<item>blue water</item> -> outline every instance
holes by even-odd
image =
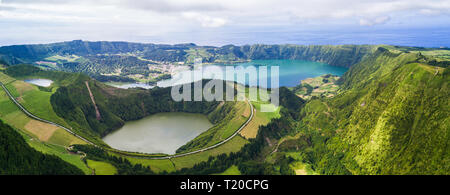
[[[270,75],[271,70],[270,67],[273,66],[279,66],[279,82],[280,86],[292,87],[300,84],[300,81],[309,78],[320,76],[326,74],[331,74],[340,76],[346,72],[348,68],[332,66],[324,63],[296,60],[255,60],[250,62],[237,64],[237,66],[247,67],[250,66],[255,66],[256,68],[260,66],[268,66],[268,75]],[[267,79],[267,83],[270,88],[270,82],[272,77],[268,76]],[[250,84],[247,81],[246,84]]]
[[[330,27],[314,29],[312,28],[274,28],[269,30],[264,28],[245,28],[226,30],[203,30],[198,32],[186,33],[168,33],[160,36],[142,37],[137,37],[136,41],[145,40],[150,40],[157,43],[168,43],[172,44],[192,42],[201,45],[208,45],[221,46],[231,44],[237,45],[258,44],[288,44],[311,45],[330,45],[353,44],[374,44],[372,45],[385,44],[403,46],[436,47],[450,47],[450,24],[436,27],[420,27],[415,28],[403,27],[357,27]]]
[[[231,66],[235,68],[236,72],[243,71],[249,67],[254,67],[258,73],[252,78],[247,75],[245,81],[240,81],[236,79],[237,75],[234,73],[234,80],[241,84],[271,88],[271,84],[272,78],[270,74],[273,66],[279,66],[279,86],[292,87],[300,84],[300,81],[309,78],[320,76],[326,74],[341,75],[346,72],[348,68],[332,66],[324,63],[315,62],[298,60],[255,60],[250,62],[242,63],[231,65],[204,65],[201,67],[195,67],[194,70],[184,71],[174,75],[172,79],[162,81],[157,83],[159,87],[166,87],[179,84],[188,83],[199,80],[200,79],[194,79],[189,76],[202,74],[204,79],[220,79],[229,80],[226,75],[231,75],[229,70],[228,72],[226,67]],[[259,79],[259,71],[262,66],[267,67],[267,74]],[[258,81],[267,79],[267,85]],[[232,81],[233,76],[228,76]]]

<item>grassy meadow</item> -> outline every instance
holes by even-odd
[[[99,161],[89,160],[88,158],[87,162],[88,166],[95,171],[95,175],[113,175],[117,174],[117,169],[112,165],[108,163]]]
[[[85,142],[75,137],[62,129],[49,124],[32,119],[27,116],[11,101],[3,89],[0,89],[0,118],[22,134],[29,145],[38,151],[48,154],[52,154],[61,158],[61,159],[74,165],[81,169],[85,174],[91,174],[91,171],[80,158],[80,155],[71,154],[65,150],[65,147],[74,144],[85,144]],[[2,73],[0,73],[0,80],[4,83],[18,82]],[[23,85],[16,85],[24,87],[19,89],[13,88],[15,92],[37,89],[33,86]],[[10,85],[8,89],[13,87],[14,85]],[[29,98],[31,98],[30,94]]]

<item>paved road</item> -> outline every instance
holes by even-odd
[[[226,139],[212,146],[198,150],[186,153],[160,157],[156,157],[144,156],[128,154],[123,154],[122,152],[118,152],[122,155],[130,156],[139,158],[150,159],[168,159],[180,157],[198,153],[215,148],[227,142],[236,136],[243,128],[247,126],[249,122],[253,119],[254,113],[254,109],[252,104],[247,99],[247,102],[249,105],[251,109],[251,114],[248,120],[232,135]],[[58,124],[38,117],[34,115],[28,111],[16,100],[5,86],[0,81],[0,84],[3,89],[7,94],[12,101],[28,116],[36,120],[50,124],[59,127],[75,136],[84,141],[88,143],[97,147],[100,147],[79,135],[75,133],[71,130],[63,126]]]

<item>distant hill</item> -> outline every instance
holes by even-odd
[[[64,56],[73,55],[86,57],[87,56],[93,57],[104,54],[121,54],[138,57],[147,60],[169,62],[184,62],[191,63],[194,57],[202,57],[205,62],[230,62],[246,60],[277,59],[288,59],[307,60],[325,62],[331,65],[348,67],[360,61],[362,57],[371,52],[373,46],[365,45],[320,46],[280,45],[247,45],[241,46],[227,45],[222,47],[202,46],[198,46],[194,44],[179,44],[173,45],[118,42],[92,42],[77,40],[73,41],[48,44],[22,45],[4,46],[0,48],[0,58],[11,64],[30,63],[57,55]],[[136,60],[139,62],[146,62],[141,60]]]
[[[137,80],[141,82],[151,82],[159,79],[158,76],[165,76],[168,72],[161,71],[159,67],[164,70],[168,68],[161,65],[193,65],[195,58],[202,58],[204,63],[221,63],[228,64],[252,60],[275,59],[290,59],[323,62],[336,66],[349,67],[356,63],[373,50],[373,46],[365,45],[318,46],[280,45],[249,45],[239,46],[229,45],[221,47],[203,46],[198,46],[194,44],[179,44],[173,45],[118,42],[92,42],[78,40],[74,41],[47,44],[0,46],[0,60],[10,65],[25,64],[32,64],[50,70],[59,70],[73,72],[81,72],[102,81],[133,82]],[[154,69],[149,69],[150,65]]]

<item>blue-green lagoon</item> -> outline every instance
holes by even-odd
[[[196,80],[189,80],[193,78],[188,76],[191,75],[203,73],[203,79],[217,79],[221,77],[225,79],[230,72],[226,70],[227,66],[234,66],[236,71],[242,70],[249,67],[255,67],[259,72],[259,67],[267,66],[267,76],[265,77],[267,80],[267,87],[270,87],[271,75],[270,77],[271,67],[275,66],[279,66],[279,86],[292,87],[300,84],[300,81],[309,78],[320,76],[326,74],[331,74],[340,76],[348,70],[348,68],[342,67],[332,66],[325,63],[297,60],[255,60],[248,62],[229,65],[224,65],[206,64],[200,67],[194,67],[194,70],[185,71],[175,74],[172,79],[162,81],[158,82],[158,86],[162,87],[166,87],[178,84],[188,83]],[[240,84],[248,84],[252,86],[251,78],[248,76],[245,82]],[[223,73],[222,77],[217,75],[218,72]],[[259,87],[261,83],[256,82]]]

